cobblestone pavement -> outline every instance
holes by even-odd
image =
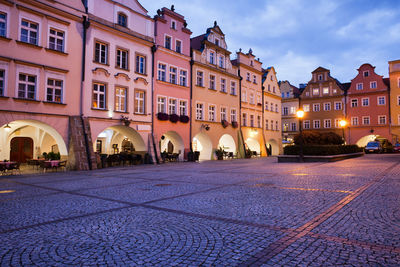
[[[0,266],[76,266],[80,265],[125,266],[368,266],[400,266],[400,154],[383,155],[366,155],[360,158],[331,163],[277,163],[276,157],[245,160],[212,161],[197,163],[175,163],[156,166],[139,166],[106,169],[89,172],[64,172],[25,176],[0,176]]]

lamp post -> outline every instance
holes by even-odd
[[[302,119],[304,116],[304,111],[300,109],[301,110],[297,110],[296,115],[299,120],[299,131],[300,143],[299,158],[299,162],[304,162],[303,147],[303,143],[302,126]]]
[[[344,128],[346,127],[347,123],[347,121],[343,119],[339,121],[339,124],[342,129],[342,137],[344,144],[346,143],[345,138]]]

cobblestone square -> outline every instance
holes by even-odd
[[[197,163],[174,163],[155,166],[150,165],[112,168],[86,172],[64,172],[35,175],[0,176],[0,266],[76,266],[80,265],[135,266],[382,266],[400,266],[400,154],[382,155],[367,155],[363,157],[330,163],[277,163],[276,157],[245,160],[209,161]]]

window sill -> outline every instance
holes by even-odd
[[[13,97],[14,100],[19,101],[27,102],[40,103],[41,101],[33,99],[25,98],[23,98]]]
[[[98,111],[110,111],[107,109],[95,108],[93,107],[90,109]]]
[[[6,41],[9,42],[13,39],[11,39],[5,36],[0,36],[0,40]]]
[[[69,56],[67,55],[69,54],[62,51],[57,50],[48,48],[45,48],[46,51],[57,54],[65,56]]]
[[[130,72],[130,69],[128,68],[122,68],[118,66],[115,66],[115,70],[116,69],[124,71]]]
[[[135,71],[135,75],[136,74],[143,76],[147,76],[146,77],[148,76],[147,73],[142,73]]]
[[[195,86],[202,88],[206,88],[202,85],[196,84]]]
[[[157,82],[164,83],[169,85],[173,85],[179,87],[188,88],[188,86],[184,85],[176,84],[161,80],[158,80],[157,78]]]
[[[110,67],[111,66],[107,63],[103,63],[93,60],[93,64],[94,63],[101,65]]]
[[[16,43],[22,45],[28,46],[36,49],[40,50],[44,47],[38,45],[25,42],[17,40],[16,39]]]
[[[61,105],[66,106],[67,104],[60,102],[45,101],[41,101],[45,104],[50,104]]]
[[[218,90],[211,88],[207,88],[212,91],[216,91]]]
[[[146,116],[149,114],[141,113],[133,113],[135,115],[142,116]]]
[[[224,94],[229,94],[225,91],[219,91]]]
[[[120,111],[114,110],[115,113],[125,114],[129,114],[129,112],[124,111]]]
[[[11,97],[5,96],[0,96],[0,99],[7,99]]]

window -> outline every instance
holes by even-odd
[[[209,121],[216,121],[215,111],[215,107],[214,105],[210,105],[209,107],[208,114]]]
[[[324,128],[331,128],[331,119],[325,119],[324,122]]]
[[[221,87],[220,91],[225,93],[226,91],[226,79],[222,78],[221,79]]]
[[[273,103],[270,103],[270,111],[273,112],[274,110],[274,108]]]
[[[30,21],[26,20],[23,19],[21,22],[21,32],[20,41],[36,45],[38,45],[39,34],[38,31],[38,24]]]
[[[115,110],[121,112],[126,112],[126,92],[127,92],[126,88],[120,87],[116,87],[115,90]]]
[[[370,83],[370,88],[372,89],[376,89],[377,87],[377,82],[375,81],[371,82]]]
[[[183,86],[187,86],[187,71],[185,70],[180,70],[180,85]]]
[[[218,47],[219,45],[219,39],[215,38],[215,43]]]
[[[307,97],[311,94],[310,93],[309,91],[306,91],[306,95]]]
[[[286,92],[286,98],[289,98],[290,96],[290,92]]]
[[[340,119],[334,119],[334,127],[337,128],[339,127],[339,123]]]
[[[320,120],[315,120],[314,119],[313,124],[314,129],[319,129],[320,127]]]
[[[357,83],[356,85],[356,89],[359,90],[363,90],[363,83]]]
[[[221,107],[220,114],[221,122],[223,120],[227,120],[226,112],[226,108],[225,107]]]
[[[171,37],[169,36],[165,36],[165,48],[170,49],[171,49]]]
[[[159,63],[158,66],[158,79],[161,81],[166,81],[166,64]]]
[[[278,112],[278,104],[275,104],[275,112]]]
[[[324,103],[324,111],[330,111],[331,109],[331,103]]]
[[[50,79],[50,77],[47,81],[46,101],[50,102],[54,102],[61,103],[62,101],[63,82],[62,80]]]
[[[306,129],[310,129],[310,121],[309,120],[305,120],[303,123],[303,128]]]
[[[370,117],[368,116],[364,116],[363,118],[362,116],[363,125],[369,125],[370,123]]]
[[[6,32],[7,28],[7,14],[3,13],[0,12],[0,36],[6,37],[7,31]]]
[[[262,105],[261,95],[259,94],[257,94],[257,104]]]
[[[5,90],[5,71],[0,69],[0,96],[4,96]]]
[[[282,99],[283,98],[285,98],[285,93],[283,91],[281,94]]]
[[[335,104],[335,110],[341,110],[342,108],[342,102],[337,102],[333,103]]]
[[[266,127],[266,130],[269,130],[269,120],[266,120],[266,125],[265,123]]]
[[[358,105],[358,99],[351,99],[351,107],[357,107]]]
[[[318,102],[317,104],[313,104],[313,111],[315,112],[319,112],[320,110],[320,105]]]
[[[257,79],[256,75],[253,75],[253,83],[257,84],[255,83],[257,83]]]
[[[362,106],[369,106],[369,98],[362,98]]]
[[[123,69],[128,69],[128,51],[126,50],[121,49],[117,49],[117,54],[116,67]]]
[[[289,131],[289,123],[284,123],[283,126],[283,131],[285,132]]]
[[[232,95],[236,95],[236,83],[232,81],[231,84],[231,89],[230,94]]]
[[[170,83],[175,84],[177,84],[177,68],[173,67],[170,67],[169,72],[169,77]]]
[[[242,91],[242,102],[247,102],[247,92],[246,91]]]
[[[337,89],[333,89],[333,94],[336,94],[337,93]]]
[[[281,115],[288,115],[288,111],[289,111],[288,107],[283,107],[283,114]]]
[[[277,120],[275,123],[276,128],[275,126],[276,131],[279,131],[279,125]]]
[[[51,28],[49,32],[49,47],[50,49],[59,51],[64,52],[64,43],[65,33],[62,31]]]
[[[95,45],[95,62],[103,64],[107,64],[108,62],[108,45],[104,43],[98,42],[96,42]]]
[[[247,72],[246,80],[249,81],[250,81],[250,73]]]
[[[268,112],[269,108],[269,103],[267,100],[265,103],[265,110],[267,110]]]
[[[253,127],[254,127],[254,115],[251,114],[250,117],[250,126]]]
[[[177,53],[181,53],[182,51],[182,42],[180,40],[176,40],[176,45],[175,49]]]
[[[166,113],[166,98],[164,97],[158,97],[157,100],[157,109],[158,113]]]
[[[118,25],[125,27],[127,27],[127,16],[124,14],[120,12],[119,14],[118,12]]]
[[[136,90],[135,93],[135,113],[138,114],[145,114],[145,91],[140,90]]]
[[[310,104],[304,104],[303,107],[303,111],[306,112],[310,112]]]
[[[273,130],[274,128],[274,122],[272,119],[270,122],[270,129]]]
[[[197,71],[197,86],[199,86],[203,87],[203,72],[199,71]]]
[[[136,72],[142,74],[146,74],[146,57],[142,55],[136,55]]]
[[[96,109],[105,109],[106,107],[106,85],[101,83],[94,83],[93,86],[93,98],[92,107]]]
[[[297,131],[297,124],[295,123],[291,123],[291,131]]]
[[[215,77],[214,75],[210,75],[209,85],[209,89],[215,90],[216,89],[215,86]]]
[[[276,93],[275,86],[273,86],[273,93]]]
[[[261,128],[261,116],[257,116],[257,127],[260,128]]]
[[[313,95],[319,95],[319,88],[314,88],[313,91]]]
[[[351,120],[351,125],[357,126],[358,124],[358,117],[352,117]]]
[[[324,87],[323,89],[323,93],[324,95],[329,94],[329,88],[328,87]]]
[[[378,116],[378,124],[386,124],[386,116],[384,115],[380,115],[382,116]]]
[[[169,98],[169,112],[170,116],[172,114],[177,114],[177,100],[172,98]]]
[[[215,64],[215,53],[211,51],[210,50],[209,57],[209,63],[214,64]]]
[[[270,85],[268,85],[268,91],[272,91],[270,89]]]
[[[397,97],[397,105],[400,105],[400,95],[398,96]]]
[[[255,104],[254,99],[254,93],[250,93],[249,98],[249,100],[250,104]]]
[[[321,74],[319,75],[318,76],[318,80],[321,81],[322,81],[323,77],[323,75]]]
[[[385,97],[386,96],[379,96],[378,99],[378,105],[385,105],[386,104]]]
[[[184,100],[180,100],[179,103],[179,107],[180,115],[182,116],[186,116],[187,114],[187,101]]]
[[[364,71],[363,74],[364,77],[368,77],[369,75],[369,71]]]
[[[243,126],[247,126],[247,115],[248,114],[244,113],[242,115],[242,124]]]
[[[295,106],[291,106],[290,109],[290,114],[295,114],[297,109]]]
[[[196,119],[199,120],[203,120],[204,118],[204,109],[203,111],[204,105],[201,103],[197,103],[196,106]]]
[[[220,68],[224,68],[224,64],[225,60],[224,56],[219,56],[219,66]]]
[[[36,97],[36,76],[27,74],[23,74],[21,73],[19,74],[18,91],[18,98],[33,99],[37,98]]]
[[[273,80],[273,76],[271,74],[270,79],[272,82]]]
[[[172,20],[171,21],[171,29],[174,29],[175,31],[176,27],[176,21]]]
[[[231,109],[230,118],[231,116],[231,122],[236,122],[237,120],[236,109]]]

